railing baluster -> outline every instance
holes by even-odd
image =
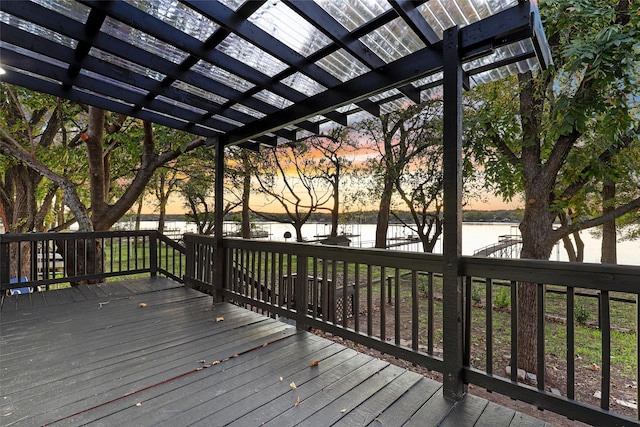
[[[343,272],[342,295],[342,326],[346,328],[347,326],[348,310],[348,293],[347,293],[349,285],[348,280],[348,269],[349,263],[343,260]]]
[[[386,341],[386,310],[385,303],[386,305],[385,289],[386,271],[386,267],[382,266],[380,269],[380,311],[380,338],[382,341]]]
[[[609,291],[603,290],[600,293],[600,308],[599,325],[602,337],[602,341],[601,394],[601,408],[605,410],[609,410],[610,391],[611,357],[611,344],[610,340],[611,336],[610,313],[610,308]]]
[[[373,275],[372,267],[369,263],[367,266],[367,335],[372,337],[373,333],[373,322],[372,318],[373,314],[373,297],[372,299]]]
[[[464,302],[465,308],[463,312],[464,318],[464,332],[463,330],[464,338],[463,361],[464,366],[470,367],[471,349],[471,332],[472,318],[471,314],[472,304],[471,298],[472,292],[472,276],[466,276],[465,279]]]
[[[517,357],[518,339],[517,341],[518,318],[517,302],[518,294],[517,289],[518,285],[516,281],[511,281],[510,287],[511,295],[511,323],[510,327],[511,331],[511,356],[510,365],[511,373],[510,378],[512,382],[517,382],[517,372],[518,366]]]
[[[427,347],[427,355],[433,355],[434,345],[434,328],[435,330],[434,321],[434,277],[433,272],[429,272],[427,279],[428,297],[427,301],[428,305],[428,317],[427,321],[428,329],[427,340],[428,338]]]
[[[330,321],[335,324],[337,323],[336,321],[338,313],[336,311],[336,303],[337,299],[336,295],[337,279],[337,262],[333,261],[331,264],[331,281],[329,286],[330,298],[329,308],[330,312]]]
[[[545,284],[537,284],[537,361],[537,385],[538,389],[544,391],[545,387],[545,373],[546,369],[545,356],[545,317],[546,313],[545,296]]]
[[[322,313],[322,317],[325,322],[329,322],[329,281],[327,278],[328,261],[325,257],[322,260],[322,266],[321,297]]]
[[[485,281],[485,324],[486,346],[485,359],[486,357],[486,369],[487,374],[492,375],[493,373],[493,316],[492,279],[488,278]]]
[[[411,274],[411,291],[412,313],[412,331],[411,335],[412,339],[412,351],[418,351],[419,345],[419,306],[418,283],[418,271],[412,269]]]
[[[400,269],[396,267],[395,272],[394,300],[394,310],[395,318],[394,316],[395,330],[395,344],[399,347],[401,340],[401,321],[400,317],[401,305],[400,298],[401,294],[400,289],[400,284],[401,278],[400,273]]]
[[[360,316],[359,318],[360,310],[360,295],[359,291],[360,287],[360,264],[356,263],[354,266],[354,278],[353,301],[353,306],[354,328],[355,332],[358,333],[360,332]]]

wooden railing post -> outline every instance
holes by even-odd
[[[308,257],[299,255],[296,258],[297,262],[296,275],[296,279],[294,282],[294,292],[296,315],[296,325],[299,330],[303,330],[307,328],[306,319],[308,308],[308,297],[309,293],[308,288]]]
[[[10,255],[9,257],[10,249],[10,243],[3,240],[3,235],[0,235],[0,288],[1,290],[3,285],[8,285],[10,278]]]
[[[463,305],[463,283],[461,274],[462,202],[462,104],[463,74],[462,63],[459,51],[459,30],[457,26],[444,31],[443,44],[443,122],[443,172],[444,214],[443,245],[443,353],[444,359],[443,388],[444,396],[458,401],[464,396],[466,389],[463,379],[464,348]]]
[[[153,231],[149,233],[149,240],[150,262],[150,273],[151,277],[157,276],[158,269],[159,245],[159,231]]]
[[[213,278],[214,296],[214,302],[219,302],[223,300],[223,289],[227,287],[225,271],[225,251],[223,247],[224,200],[223,194],[224,190],[224,172],[225,166],[224,149],[224,145],[220,140],[215,140],[216,147],[215,150],[215,187],[214,200],[215,204],[214,223],[214,274]]]

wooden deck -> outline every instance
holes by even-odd
[[[0,424],[4,426],[69,425],[146,425],[260,426],[264,424],[278,426],[298,425],[313,426],[436,426],[549,426],[541,421],[470,395],[457,404],[443,397],[441,384],[288,325],[227,303],[212,305],[210,297],[163,278],[152,278],[3,298],[1,309],[0,350]]]

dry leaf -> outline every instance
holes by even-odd
[[[216,365],[220,363],[220,361],[216,361],[218,360],[214,361],[211,363],[211,367],[212,366]]]
[[[601,369],[597,364],[593,363],[590,365],[590,369],[593,371],[600,371]]]
[[[224,317],[216,317],[216,322],[219,322],[224,321]]]
[[[206,360],[204,359],[202,359],[197,362],[199,363],[206,363]]]
[[[347,409],[345,408],[341,410],[341,413],[343,413],[347,412]]]
[[[293,382],[291,382],[290,385],[291,389],[295,390],[297,387],[295,383]]]
[[[279,379],[281,383],[284,379],[281,375],[279,378]]]
[[[311,362],[310,366],[312,367],[319,366],[317,365],[321,362],[318,360],[313,360],[315,361]]]
[[[205,368],[201,367],[197,367],[196,370],[197,371],[203,370]]]
[[[239,357],[238,354],[235,354],[231,357],[234,358],[238,358]]]
[[[138,407],[142,406],[142,402],[137,402],[139,403],[136,403],[137,408]]]
[[[301,401],[299,396],[298,396],[296,401],[294,405],[294,406],[298,407],[296,406],[299,406]]]
[[[140,307],[145,308],[143,307],[147,307],[147,304],[145,303],[140,303],[139,306]]]

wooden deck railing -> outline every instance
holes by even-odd
[[[19,234],[0,234],[0,289],[3,293],[8,290],[22,288],[45,289],[70,283],[94,283],[113,277],[162,274],[182,283],[186,264],[184,247],[156,231],[106,231],[85,233],[41,233]]]
[[[462,366],[453,366],[445,356],[444,337],[459,329],[444,322],[442,299],[449,290],[442,285],[443,260],[440,255],[302,244],[216,238],[185,234],[185,247],[155,232],[120,231],[88,233],[38,233],[23,235],[0,235],[0,285],[3,292],[18,287],[46,288],[63,283],[104,280],[109,277],[162,274],[215,296],[266,314],[293,319],[299,327],[320,329],[448,375],[461,375],[461,380],[597,426],[638,424],[638,413],[614,411],[608,405],[618,397],[620,388],[634,387],[635,402],[639,402],[637,349],[625,360],[616,348],[616,336],[622,333],[637,346],[639,322],[637,307],[640,290],[640,267],[469,257],[461,258],[460,273],[464,278],[460,296],[463,302],[463,332],[458,338],[463,344]],[[551,385],[543,374],[523,380],[518,377],[517,355],[518,343],[518,285],[523,281],[537,290],[538,323],[537,334],[538,373],[553,369],[555,382]],[[580,361],[580,333],[585,327],[576,325],[585,300],[598,301],[589,340],[600,352],[598,360]],[[597,394],[599,404],[590,403],[580,391],[585,363],[592,363],[600,378]],[[626,371],[625,384],[619,384],[621,369]],[[11,278],[26,277],[26,282],[12,283]],[[28,266],[18,274],[17,265]],[[505,365],[510,365],[510,374],[505,373]],[[98,263],[102,268],[88,267]]]
[[[461,267],[465,285],[462,294],[464,305],[464,334],[458,338],[464,343],[463,381],[521,400],[584,422],[599,425],[626,425],[638,423],[638,415],[610,411],[609,404],[612,384],[611,304],[626,304],[632,307],[632,327],[627,331],[638,343],[638,315],[635,307],[640,291],[640,267],[602,265],[470,257],[463,257]],[[185,242],[197,241],[195,262],[198,282],[223,295],[225,299],[264,313],[294,319],[301,328],[310,327],[326,331],[448,375],[450,367],[443,356],[443,337],[451,331],[443,319],[441,274],[443,266],[441,255],[232,239],[223,239],[224,263],[224,283],[206,282],[214,273],[208,270],[216,258],[212,238],[185,236]],[[547,349],[552,346],[561,367],[553,366],[555,377],[564,383],[560,385],[546,383],[544,374],[519,380],[517,366],[518,282],[533,283],[537,290],[538,322],[538,373],[550,369]],[[598,299],[599,314],[593,336],[602,355],[596,368],[600,375],[600,405],[593,405],[578,396],[576,390],[582,381],[577,377],[576,298]],[[628,384],[637,384],[637,352],[630,370],[635,372]],[[505,365],[511,365],[511,374],[505,373]],[[506,304],[502,307],[495,306],[499,300]]]

